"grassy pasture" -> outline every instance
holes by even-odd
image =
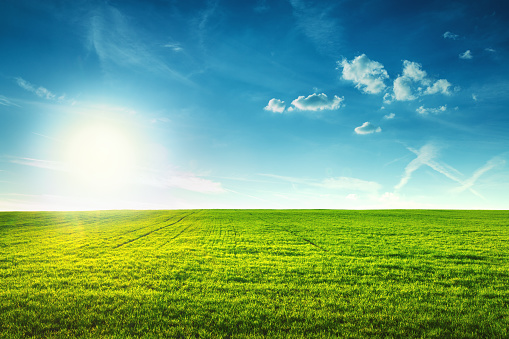
[[[283,338],[333,337],[509,338],[509,211],[456,211],[398,210],[376,211],[286,210],[182,210],[176,211],[29,212],[0,212],[0,338],[55,337],[153,338],[158,337],[183,338]]]

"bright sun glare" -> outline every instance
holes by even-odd
[[[68,147],[68,154],[71,171],[77,177],[81,184],[92,185],[99,187],[106,187],[123,182],[131,174],[134,164],[134,154],[127,135],[120,129],[109,126],[101,125],[91,125],[79,130],[72,137]]]

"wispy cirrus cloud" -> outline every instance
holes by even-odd
[[[39,97],[51,101],[55,101],[59,103],[65,103],[73,105],[77,102],[73,99],[67,97],[66,94],[57,95],[52,92],[46,88],[42,86],[38,86],[33,84],[26,80],[21,77],[16,77],[15,79],[18,86],[27,91],[33,93]]]
[[[12,100],[2,95],[0,95],[0,105],[5,106],[11,106],[22,107],[20,106],[12,101]]]
[[[448,165],[437,160],[438,154],[438,148],[429,142],[418,150],[408,147],[410,151],[417,155],[405,168],[404,173],[399,183],[394,187],[397,192],[408,183],[411,178],[413,173],[421,167],[426,166],[445,176],[460,185],[460,186],[452,190],[453,192],[458,193],[468,190],[475,195],[483,199],[485,199],[483,195],[473,189],[473,185],[481,175],[496,167],[501,166],[506,162],[500,157],[495,157],[491,159],[484,165],[481,168],[477,169],[471,177],[465,180],[459,179],[462,175],[459,171]]]
[[[475,194],[481,197],[477,192],[472,189],[472,187],[475,183],[482,175],[490,170],[504,165],[505,164],[505,160],[498,156],[492,158],[484,165],[475,171],[471,177],[461,183],[461,186],[452,190],[455,193],[460,193],[468,189]]]
[[[31,92],[42,98],[50,100],[54,100],[57,96],[47,89],[41,86],[36,86],[32,84],[24,79],[20,77],[16,77],[16,83],[22,88],[27,91]]]
[[[67,167],[63,163],[56,161],[47,160],[30,158],[20,157],[11,157],[10,162],[15,164],[45,169],[60,171],[68,171]]]
[[[290,0],[294,16],[297,20],[297,25],[303,32],[316,46],[319,51],[326,54],[337,54],[341,45],[342,35],[342,28],[338,21],[330,15],[331,7],[320,7],[314,2],[302,0]]]
[[[404,173],[399,183],[395,186],[395,190],[399,190],[407,184],[412,176],[413,172],[414,172],[423,166],[427,166],[444,175],[454,181],[461,183],[461,181],[457,176],[461,174],[458,171],[447,165],[442,164],[435,160],[438,154],[438,148],[429,142],[418,150],[409,147],[406,148],[418,156],[414,159],[405,167]]]
[[[389,76],[383,65],[376,61],[370,60],[364,53],[350,61],[343,59],[337,66],[342,68],[342,78],[346,80],[351,81],[355,84],[355,87],[366,93],[375,94],[382,92],[386,87],[384,81],[389,78]]]
[[[276,179],[294,184],[302,185],[324,189],[338,191],[353,191],[369,193],[374,193],[381,189],[382,186],[378,183],[373,181],[369,181],[351,177],[336,177],[326,178],[322,180],[318,180],[283,176],[272,174],[259,174],[259,175]]]
[[[96,53],[105,69],[111,64],[129,68],[137,68],[147,70],[153,73],[165,75],[173,78],[187,85],[194,85],[191,81],[169,66],[147,45],[145,41],[133,27],[133,23],[118,9],[110,5],[105,5],[102,9],[98,10],[90,20],[88,35],[89,47]],[[180,46],[175,44],[168,44],[164,46],[178,52],[182,50]]]
[[[180,44],[176,43],[166,43],[168,44],[164,44],[163,47],[170,49],[175,52],[182,52],[183,50],[182,46]]]
[[[449,31],[448,31],[443,34],[444,39],[448,39],[457,40],[459,37],[460,36]]]
[[[170,168],[166,170],[148,171],[140,179],[142,183],[150,186],[162,188],[177,188],[190,191],[207,194],[218,194],[227,192],[220,182],[216,182],[197,175],[193,173]]]

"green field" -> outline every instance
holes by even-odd
[[[416,210],[354,211],[307,210],[183,210],[175,211],[29,212],[0,212],[0,338],[39,337],[89,337],[252,338],[348,337],[509,338],[509,211],[438,211]]]

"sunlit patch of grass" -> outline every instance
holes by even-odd
[[[446,338],[509,337],[509,213],[504,211],[325,211],[203,210],[199,211],[137,211],[0,213],[0,338],[81,336],[130,338],[145,337],[301,338],[316,337],[419,337]]]

